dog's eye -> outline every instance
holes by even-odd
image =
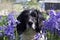
[[[36,17],[36,14],[34,13],[29,14],[33,17]]]

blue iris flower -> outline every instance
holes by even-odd
[[[55,15],[57,15],[55,11],[53,10],[52,9],[49,13],[50,18],[44,22],[44,27],[45,25],[44,29],[47,30],[48,30],[52,33],[55,33],[56,27],[56,23],[57,19],[56,18],[57,16]]]
[[[0,36],[3,36],[2,32],[3,34],[3,28],[4,27],[0,26]]]
[[[14,34],[16,26],[16,21],[18,24],[18,22],[15,18],[13,14],[13,12],[12,12],[7,16],[7,20],[8,24],[4,31],[4,33],[6,36],[10,36],[11,39],[13,37],[14,40],[15,32]]]
[[[42,30],[46,29],[44,30],[48,30],[52,33],[55,33],[60,34],[60,12],[56,12],[50,11],[49,14],[50,18],[44,22],[45,27],[43,27],[44,29]]]

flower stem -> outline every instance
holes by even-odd
[[[4,36],[3,39],[4,40],[6,39],[6,36]]]

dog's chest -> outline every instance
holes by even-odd
[[[26,30],[23,34],[23,40],[32,40],[35,34],[35,31],[30,28]]]

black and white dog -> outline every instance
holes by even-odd
[[[33,9],[27,9],[29,10],[25,10],[21,12],[21,13],[17,18],[17,20],[21,22],[20,24],[17,24],[17,31],[20,36],[27,28],[31,28],[35,30],[37,34],[39,32],[40,32],[42,25],[43,27],[42,21],[45,20],[42,14],[39,10]]]

